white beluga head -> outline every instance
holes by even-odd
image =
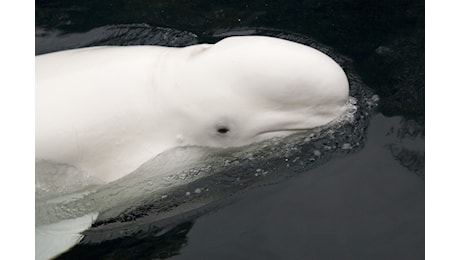
[[[341,67],[328,56],[310,47],[277,38],[253,36],[227,38],[214,45],[202,45],[190,53],[186,47],[175,55],[188,53],[189,57],[181,62],[174,61],[169,70],[171,74],[160,82],[169,87],[162,89],[165,93],[162,100],[169,104],[175,103],[172,111],[176,111],[176,118],[183,122],[189,122],[185,126],[181,124],[177,134],[182,142],[188,144],[212,146],[239,146],[262,140],[274,136],[282,136],[296,131],[314,128],[329,123],[344,112],[349,90],[347,78]]]
[[[80,49],[36,56],[36,158],[66,163],[76,166],[105,181],[112,181],[130,173],[147,160],[170,148],[189,145],[224,147],[242,146],[270,138],[325,125],[338,118],[346,109],[349,91],[348,80],[342,68],[328,56],[308,46],[275,38],[259,36],[228,37],[213,45],[205,44],[181,48],[174,48],[147,46],[121,47],[100,47]]]

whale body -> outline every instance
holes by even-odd
[[[347,109],[349,86],[347,78],[341,67],[330,57],[310,47],[285,40],[262,36],[227,37],[215,44],[202,44],[181,48],[150,46],[104,46],[68,50],[36,56],[36,115],[35,150],[36,160],[66,165],[104,183],[113,182],[134,171],[144,163],[164,151],[180,146],[238,147],[275,137],[281,137],[300,131],[325,125],[339,118]],[[62,253],[80,241],[82,237],[81,232],[91,226],[98,214],[97,210],[81,216],[70,217],[59,222],[36,226],[36,259],[48,259]]]
[[[150,46],[111,46],[93,47],[63,51],[36,56],[36,138],[35,149],[36,159],[64,163],[74,166],[105,182],[117,180],[133,171],[146,161],[164,151],[175,147],[188,145],[220,147],[242,146],[259,141],[325,125],[336,119],[345,111],[349,93],[348,80],[342,68],[330,57],[311,47],[281,39],[262,36],[228,37],[214,44],[202,44],[181,48]]]

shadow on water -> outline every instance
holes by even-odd
[[[102,245],[97,244],[85,245],[79,245],[75,247],[71,251],[60,256],[59,259],[164,259],[179,254],[180,249],[187,243],[187,235],[194,224],[191,222],[185,222],[175,226],[169,230],[154,229],[139,236],[116,239]],[[121,248],[124,250],[119,250]]]

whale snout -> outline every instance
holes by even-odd
[[[190,89],[186,96],[191,107],[213,107],[212,113],[235,114],[237,110],[240,118],[248,113],[253,115],[257,119],[248,119],[247,124],[259,124],[263,121],[272,122],[274,130],[267,127],[260,132],[272,132],[293,131],[289,129],[308,129],[326,124],[339,116],[343,112],[349,96],[349,85],[347,77],[340,65],[327,55],[311,47],[277,38],[258,36],[243,36],[226,38],[196,55],[189,62],[179,73],[181,77],[176,81],[181,89]],[[197,109],[205,113],[211,113],[203,109]]]

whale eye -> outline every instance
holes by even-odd
[[[217,135],[218,136],[223,137],[227,137],[234,134],[233,132],[232,134],[232,130],[234,130],[234,125],[232,121],[225,117],[218,120],[216,122],[214,126],[215,135],[216,133]]]
[[[223,126],[219,126],[218,128],[217,126],[217,132],[221,134],[226,134],[231,130],[227,127]]]

